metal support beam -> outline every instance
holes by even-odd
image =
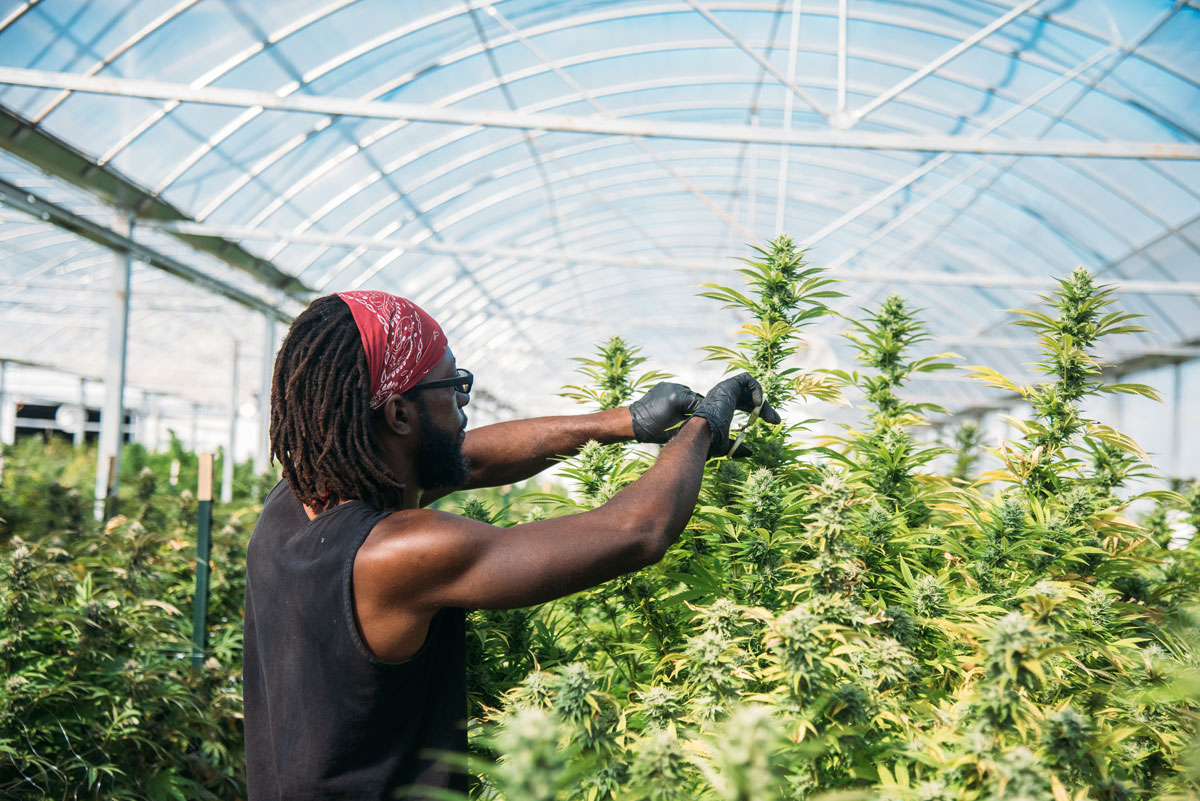
[[[54,364],[7,357],[0,353],[0,362],[6,362],[12,365],[18,365],[38,370],[42,370],[60,373],[80,379],[81,384],[80,393],[80,405],[87,405],[86,396],[86,383],[104,383],[104,375],[97,373],[82,373]],[[89,425],[87,430],[99,430],[99,425]],[[162,398],[167,396],[163,393],[158,393]]]
[[[234,302],[256,311],[270,314],[290,325],[292,315],[253,295],[135,241],[118,230],[107,228],[89,219],[80,216],[27,190],[0,178],[0,199],[9,206],[117,252],[126,254],[181,279],[228,298]]]
[[[563,219],[556,202],[554,193],[539,146],[534,140],[534,136],[528,131],[522,131],[522,137],[541,181],[546,200],[546,208],[559,247],[564,247],[562,228]],[[519,107],[484,29],[473,0],[466,0],[470,19],[480,42],[483,47],[492,72],[510,110],[517,111]],[[493,6],[486,6],[487,13],[494,19],[500,20],[500,15]],[[511,24],[505,18],[501,24],[508,28]],[[518,33],[518,38],[524,38]]]
[[[942,152],[897,180],[804,239],[803,245],[811,246],[860,217],[883,202],[939,167],[951,158],[954,153]],[[1073,69],[1059,76],[1026,98],[1020,103],[994,118],[981,128],[975,136],[982,137],[993,132],[1008,122],[1119,49],[1115,46],[1097,52]],[[985,162],[978,162],[957,178],[943,186],[942,193],[948,192],[982,168]],[[870,246],[869,242],[846,251],[836,260],[839,265]]]
[[[1183,406],[1184,400],[1182,388],[1182,363],[1176,363],[1173,368],[1172,376],[1171,430],[1170,447],[1170,461],[1171,477],[1181,478],[1185,475],[1182,460],[1183,432]]]
[[[873,111],[906,90],[919,81],[1024,13],[1037,4],[1041,0],[1026,0],[1022,4],[1012,9],[991,23],[957,44],[923,67],[899,82],[852,113],[852,125],[860,121]]]
[[[50,174],[82,188],[101,200],[121,208],[134,209],[141,219],[176,221],[189,219],[186,215],[154,194],[136,185],[115,171],[97,162],[0,104],[0,147]],[[180,236],[186,244],[254,277],[258,281],[303,302],[313,293],[297,279],[231,242],[218,242],[210,239],[194,240]]]
[[[272,92],[192,86],[181,84],[50,72],[0,67],[0,84],[67,89],[88,93],[167,100],[240,108],[258,107],[293,112],[363,118],[405,120],[473,126],[710,141],[756,142],[814,147],[915,151],[940,151],[985,154],[1104,158],[1200,160],[1200,145],[1171,142],[1151,142],[1013,139],[951,135],[840,131],[825,129],[794,129],[790,131],[741,125],[676,122],[492,110],[479,110],[418,104],[303,95],[282,97]]]
[[[1089,78],[1072,100],[1061,106],[1040,128],[1036,134],[1038,138],[1048,133],[1123,62],[1172,18],[1179,7],[1165,10],[1132,42],[1111,45],[1095,53],[1081,64],[1044,86],[1020,104],[994,120],[978,133],[985,135],[1059,88],[1074,80],[1108,58],[1114,56],[1103,68]],[[906,248],[903,252],[890,254],[884,266],[894,265],[903,260],[905,267],[946,230],[977,199],[989,190],[1018,160],[1014,158],[997,169],[988,180],[976,188],[968,201],[959,207],[951,217],[937,226],[928,236]],[[944,188],[948,189],[969,179],[974,172],[969,169],[948,182]],[[845,251],[836,261],[839,265],[862,251],[862,247]],[[944,153],[929,162],[933,166],[949,158],[950,154]]]
[[[847,59],[847,28],[848,0],[839,0],[838,11],[838,45],[837,68],[837,102],[836,109],[832,118],[834,125],[840,129],[846,129],[851,123],[846,118],[846,99],[847,77],[846,65]]]
[[[392,237],[381,238],[362,236],[292,232],[284,229],[266,229],[198,223],[177,223],[164,226],[196,236],[210,236],[249,240],[278,241],[359,247],[371,250],[420,252],[439,254],[474,254],[543,262],[559,261],[581,264],[680,270],[693,274],[707,270],[727,275],[733,267],[729,259],[699,259],[675,260],[656,257],[621,256],[599,252],[528,248],[514,248],[483,244],[407,239]],[[839,270],[832,276],[843,281],[863,281],[902,284],[1040,289],[1053,289],[1059,287],[1058,280],[1048,276],[995,275],[905,270],[864,270]],[[1114,280],[1105,283],[1126,294],[1200,295],[1200,282]]]
[[[276,321],[270,317],[264,317],[263,359],[258,402],[258,440],[255,454],[255,471],[260,474],[268,472],[271,468],[269,428],[270,424],[271,391],[276,343]]]
[[[190,438],[189,442],[191,450],[198,453],[200,451],[199,438],[199,425],[200,403],[192,403],[192,413],[190,423]]]
[[[160,393],[149,393],[149,413],[147,422],[148,436],[147,448],[153,452],[158,452],[161,446],[161,439],[160,432],[162,421],[162,397]]]
[[[1124,355],[1119,361],[1105,366],[1102,373],[1106,381],[1120,381],[1129,376],[1169,364],[1178,368],[1181,363],[1200,358],[1200,339],[1179,343],[1177,347],[1159,348],[1148,348],[1143,351]],[[952,410],[953,414],[960,415],[970,412],[989,412],[1014,408],[1013,404],[1024,405],[1015,394],[1004,392],[998,401],[975,405],[967,408]],[[1111,411],[1113,428],[1123,432],[1128,401],[1125,395],[1115,394],[1111,396]],[[1179,384],[1173,387],[1172,415],[1182,409]],[[1172,439],[1177,439],[1176,433],[1181,432],[1182,423],[1181,419],[1177,424],[1173,421]]]
[[[15,438],[15,428],[9,425],[10,416],[9,409],[10,404],[7,392],[7,375],[9,364],[7,360],[0,360],[0,480],[4,475],[5,465],[4,446],[11,446]],[[15,423],[15,407],[12,413],[12,418]]]
[[[9,396],[8,389],[8,381],[9,361],[0,359],[0,445],[13,445],[15,440],[15,419],[16,415],[15,404]]]
[[[513,36],[545,64],[597,112],[605,119],[615,116],[568,72],[560,67],[493,6],[487,6],[487,12]],[[739,235],[749,239],[753,238],[752,234],[741,226],[739,222],[722,208],[667,160],[654,150],[641,137],[635,137],[631,140],[644,153],[655,162]],[[502,74],[497,71],[497,80],[504,87]],[[536,141],[529,136],[531,148]],[[485,43],[489,53],[492,49]]]
[[[749,56],[762,68],[774,77],[789,90],[789,96],[799,97],[820,116],[828,117],[814,99],[794,82],[794,69],[789,69],[788,74],[784,75],[768,60],[756,51],[695,0],[684,0],[690,7],[702,16],[736,46]],[[797,16],[800,12],[798,0],[793,7],[793,14]]]
[[[87,379],[84,377],[79,377],[79,421],[75,431],[73,433],[73,444],[77,447],[82,447],[86,441],[86,433],[88,421],[88,412],[86,390]]]
[[[107,353],[104,381],[105,387],[105,398],[101,416],[101,430],[98,450],[94,502],[94,516],[101,521],[111,509],[110,500],[115,502],[117,481],[120,471],[121,443],[124,415],[124,397],[128,330],[130,280],[132,265],[132,255],[128,249],[114,251],[111,287]],[[127,241],[132,233],[133,215],[118,213],[114,233]]]
[[[1174,364],[1181,361],[1200,359],[1200,339],[1190,339],[1178,343],[1174,347],[1164,348],[1148,348],[1146,351],[1129,356],[1105,368],[1105,373],[1114,376],[1114,380],[1123,377]]]
[[[785,231],[788,178],[790,163],[790,147],[785,144],[782,148],[777,192],[775,224],[772,233],[772,238]],[[794,0],[790,16],[789,51],[787,66],[787,78],[789,82],[794,81],[799,45],[800,19],[802,11],[801,0]],[[793,93],[788,91],[784,96],[783,131],[788,132],[792,131]]]
[[[233,501],[233,466],[238,458],[238,453],[235,449],[238,444],[238,370],[239,348],[238,340],[234,339],[233,344],[233,368],[229,376],[229,439],[226,443],[226,449],[221,459],[221,504],[228,504]]]
[[[150,414],[150,393],[143,390],[141,394],[140,402],[137,407],[132,409],[133,413],[133,439],[149,451],[149,429],[148,425]]]
[[[751,233],[750,241],[756,241],[758,192],[759,143],[752,141],[749,145],[749,152],[750,169],[748,179],[749,188],[747,228]],[[760,115],[756,109],[752,114],[751,125],[755,131],[760,127]]]
[[[231,387],[229,417],[228,438],[222,460],[221,502],[227,504],[232,502],[232,493],[236,452],[237,423],[239,412],[238,398],[239,343],[234,338],[232,352]]]

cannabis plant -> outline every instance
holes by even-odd
[[[220,509],[214,532],[208,654],[199,669],[190,662],[196,504],[191,492],[164,493],[167,475],[131,458],[121,506],[127,512],[96,526],[79,487],[88,479],[79,464],[96,456],[61,445],[24,442],[10,452],[1,497],[12,498],[23,512],[8,521],[0,550],[0,794],[13,799],[74,798],[136,799],[237,798],[244,794],[241,719],[241,624],[244,595],[244,546],[253,517],[237,509]]]
[[[1021,313],[1037,333],[1048,382],[1024,389],[985,368],[973,368],[982,379],[1032,401],[1033,418],[1012,421],[1018,436],[991,450],[1003,467],[972,477],[979,429],[960,428],[951,476],[933,472],[947,450],[921,434],[943,411],[907,398],[907,383],[915,374],[949,367],[946,355],[921,352],[927,338],[917,312],[895,295],[850,325],[857,371],[805,374],[796,361],[805,327],[830,313],[831,281],[782,236],[740,271],[747,288],[708,286],[705,294],[736,310],[745,320],[735,344],[707,347],[706,355],[757,376],[785,418],[797,401],[835,402],[843,388],[865,402],[865,425],[815,442],[801,419],[770,426],[749,417],[741,436],[752,452],[748,460],[716,459],[708,463],[696,513],[679,543],[659,565],[527,612],[528,625],[554,631],[554,641],[521,639],[534,668],[507,689],[490,688],[498,706],[479,719],[480,797],[492,799],[804,799],[835,791],[896,800],[1197,798],[1197,669],[1200,653],[1196,614],[1200,545],[1177,535],[1185,520],[1200,521],[1200,491],[1147,493],[1156,506],[1143,528],[1126,517],[1129,500],[1118,496],[1130,479],[1150,471],[1146,457],[1129,438],[1084,416],[1082,401],[1099,392],[1154,393],[1144,386],[1102,384],[1093,350],[1100,338],[1134,330],[1127,315],[1107,310],[1116,297],[1078,270],[1046,302],[1050,311]],[[635,449],[589,446],[565,467],[574,495],[531,498],[550,516],[590,508],[641,473],[649,459]],[[567,390],[597,406],[628,401],[629,347],[609,344],[584,365],[592,385]],[[512,642],[507,622],[487,620],[489,642]]]

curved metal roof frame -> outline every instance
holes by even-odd
[[[532,199],[533,189],[532,180],[526,184],[513,190],[510,196],[500,195],[491,197],[482,205],[465,209],[446,223],[446,227],[461,219],[466,218],[480,211],[487,206],[501,203],[508,204],[516,196],[527,192],[530,196],[529,205],[514,216],[526,220],[530,219],[530,212],[538,211],[539,201]],[[1034,219],[1037,223],[1048,226],[1049,232],[1061,238],[1076,250],[1087,252],[1087,247],[1081,243],[1069,240],[1066,236],[1042,219]],[[960,250],[950,252],[954,257],[970,261],[972,257]],[[611,167],[611,163],[599,162],[595,166],[597,172],[605,172]],[[626,188],[636,184],[625,179],[617,179],[618,183]],[[1017,247],[1023,246],[1019,237],[1015,234],[1009,236]],[[1089,216],[1085,207],[1075,206],[1082,215]],[[627,191],[627,196],[635,197],[642,193],[637,191]],[[969,241],[963,244],[970,246],[980,246],[979,241]],[[540,247],[537,243],[522,243],[536,250]],[[559,202],[563,203],[569,195],[559,194]],[[1075,205],[1067,198],[1059,198],[1068,205]],[[1022,210],[1016,202],[1010,202],[1014,209]],[[804,196],[790,193],[789,198],[801,198]],[[1133,242],[1125,240],[1125,244],[1131,248],[1135,246]],[[1046,262],[1047,269],[1054,269],[1055,265]],[[997,193],[998,198],[1005,198],[1004,193]],[[1038,254],[1030,252],[1031,257],[1038,258]],[[1100,219],[1092,218],[1097,224],[1101,224]],[[1053,195],[1049,189],[1043,186],[1044,190]],[[1036,186],[1041,186],[1035,182],[1031,182]]]
[[[478,46],[470,46],[438,62],[435,68],[440,68],[512,41],[525,41],[534,36],[571,27],[579,27],[604,21],[627,20],[637,16],[659,15],[665,13],[689,13],[689,9],[668,4],[614,10],[609,13],[575,16],[558,23],[549,23],[527,29],[522,36],[509,33],[509,39],[498,37]],[[495,11],[495,3],[481,3],[477,6],[470,3],[462,7],[454,7],[373,39],[311,70],[291,86],[281,88],[277,93],[283,96],[294,93],[354,59],[369,55],[375,50],[423,28],[453,17],[471,13],[473,8],[480,7]],[[211,84],[248,60],[350,3],[342,1],[332,4],[318,13],[309,15],[268,35],[265,44],[248,48],[191,83],[196,88]],[[142,40],[196,4],[196,0],[184,0],[169,13],[162,15],[82,74],[95,75]],[[366,93],[362,99],[374,99],[382,96],[416,77],[416,73],[406,73]],[[708,8],[779,11],[780,6],[760,3],[740,4],[714,4]],[[179,102],[172,102],[134,128],[137,136],[178,106]],[[898,27],[908,27],[902,19],[880,15],[848,16],[851,21],[857,19],[879,22]],[[973,45],[982,49],[992,49],[1014,59],[1038,61],[1025,52],[1006,52],[983,39]],[[1186,4],[1178,3],[1168,10],[1139,39],[1148,38]],[[1118,45],[1102,35],[1055,20],[1053,24],[1059,25],[1114,47]],[[32,117],[32,122],[39,123],[71,93],[63,92]],[[1171,70],[1169,66],[1138,53],[1137,57],[1195,86],[1200,85],[1185,75]],[[959,32],[926,25],[920,31],[936,34],[957,42]],[[98,162],[104,165],[118,154],[130,140],[102,155]],[[571,61],[535,68],[535,72],[570,66]],[[498,84],[529,76],[518,74],[497,77]],[[0,33],[20,16],[15,13],[0,29]],[[810,8],[805,13],[811,16],[824,16],[822,11]],[[156,188],[155,193],[160,194],[170,187],[167,183]],[[181,164],[194,163],[194,157],[186,157]],[[465,97],[450,97],[445,102],[452,103]],[[621,54],[616,52],[600,58],[611,58]],[[1051,70],[1060,65],[1041,64]],[[872,54],[872,59],[882,59],[882,54]],[[712,46],[695,43],[681,46]],[[1036,13],[1025,11],[1029,16],[1038,17]],[[945,78],[947,73],[941,72],[938,77]],[[726,42],[729,47],[740,45]]]
[[[590,141],[533,130],[497,135],[493,129],[460,126],[442,135],[426,124],[384,120],[357,132],[355,120],[322,114],[247,165],[223,150],[223,144],[273,119],[264,108],[243,108],[177,161],[153,192],[167,195],[215,156],[238,174],[190,213],[201,224],[158,225],[154,229],[265,245],[260,258],[323,289],[404,280],[429,307],[447,311],[468,297],[473,308],[459,316],[476,326],[462,341],[491,344],[498,364],[527,358],[497,346],[517,339],[527,351],[543,349],[536,325],[586,320],[625,309],[623,257],[635,268],[652,252],[671,262],[636,276],[648,292],[686,284],[686,273],[673,267],[701,253],[728,254],[782,207],[834,256],[816,259],[863,279],[872,293],[889,272],[970,267],[980,274],[1036,277],[1070,268],[1054,252],[1097,266],[1115,279],[1132,252],[1169,283],[1187,274],[1148,247],[1143,235],[1113,224],[1110,208],[1123,205],[1145,219],[1143,227],[1179,243],[1196,262],[1200,247],[1184,230],[1195,216],[1171,220],[1131,186],[1081,158],[1057,161],[1081,182],[1069,188],[1034,172],[1020,156],[918,155],[877,150],[869,161],[840,150],[811,151],[788,145],[704,145],[612,136]],[[1103,96],[1194,142],[1188,119],[1145,105],[1135,89],[1109,77],[1130,58],[1198,89],[1198,80],[1138,48],[1182,13],[1197,11],[1190,3],[1142,3],[1147,21],[1132,40],[1083,22],[1103,17],[1037,10],[1038,1],[965,3],[952,15],[933,7],[911,16],[872,3],[808,5],[802,14],[839,23],[839,43],[803,46],[804,53],[838,60],[837,78],[811,74],[792,81],[771,63],[771,54],[796,53],[795,34],[784,45],[774,40],[786,2],[628,3],[582,10],[527,22],[528,6],[516,0],[446,5],[358,41],[313,65],[293,64],[283,50],[290,41],[320,28],[357,3],[338,0],[279,25],[262,24],[249,9],[233,9],[252,39],[190,81],[189,87],[213,87],[261,58],[275,58],[289,80],[274,90],[278,97],[305,95],[349,69],[365,77],[370,59],[408,38],[455,24],[451,48],[428,63],[356,91],[360,101],[386,98],[416,80],[432,81],[483,56],[472,81],[448,85],[431,107],[468,106],[501,90],[508,108],[528,115],[589,104],[593,113],[626,119],[725,118],[742,110],[732,93],[753,87],[755,97],[745,116],[774,118],[790,110],[786,125],[831,120],[846,129],[865,118],[874,129],[939,133],[944,123],[987,134],[1014,119],[1045,123],[1034,139],[1065,127],[1101,141],[1105,133],[1071,113],[1083,98]],[[535,39],[668,15],[702,16],[714,37],[584,48],[552,58]],[[741,53],[747,74],[677,75],[586,87],[572,73],[625,59],[695,52]],[[968,302],[946,303],[946,288],[906,283],[907,291],[936,312],[935,328],[982,337],[1006,316],[984,313],[1000,298],[985,285],[953,290]],[[94,58],[80,48],[74,63],[97,77],[203,2],[184,0],[143,21],[125,38]],[[120,161],[190,104],[170,98],[132,120],[94,160],[101,166]],[[1049,82],[1032,94],[981,78],[953,57],[971,48],[1040,71]],[[926,34],[952,48],[919,55],[881,50],[845,35],[847,27],[866,23]],[[989,35],[1014,18],[1076,37],[1044,48],[1016,47]],[[1197,334],[1148,294],[1133,300],[1169,329],[1142,342],[1184,342]],[[1149,160],[1138,164],[1200,207],[1200,180]],[[966,112],[957,96],[907,90],[924,77],[1000,102]],[[507,87],[556,76],[560,94],[517,104]],[[637,103],[653,91],[683,92],[706,86],[727,87],[731,95]],[[736,31],[739,14],[770,18],[774,29],[768,41]],[[389,137],[416,124],[425,138],[399,155],[390,156]],[[52,121],[72,92],[59,92],[30,118],[35,125]],[[71,245],[70,238],[50,237],[36,246],[57,266],[76,257],[52,252]],[[572,338],[557,337],[554,361],[561,363],[564,343],[587,342],[596,328],[577,324]],[[297,176],[291,166],[318,142],[328,156]],[[809,170],[803,182],[776,194],[775,178],[789,169]],[[33,1],[0,20],[0,40],[35,6]],[[332,194],[321,194],[345,166],[358,175]],[[243,236],[212,218],[241,216],[250,209]],[[527,56],[502,66],[496,52],[512,45]],[[528,282],[558,274],[568,278],[531,292]],[[599,244],[613,263],[586,262]],[[25,240],[0,226],[0,243]],[[518,251],[542,255],[531,269]],[[1070,52],[1081,41],[1096,46],[1090,53]],[[997,263],[997,250],[1023,263]],[[1000,357],[1019,365],[1016,348]],[[1065,105],[1056,90],[1077,92]],[[836,92],[837,106],[820,105]]]
[[[281,205],[280,201],[276,201],[276,203],[263,210],[258,217],[251,221],[251,225],[261,222],[268,216],[273,209]],[[297,193],[305,187],[306,183],[303,182],[293,187],[293,194]],[[305,225],[301,226],[298,230],[302,230],[306,227],[315,223],[315,220],[305,220]],[[315,173],[310,174],[310,181],[320,177],[320,173]],[[331,168],[336,165],[336,161],[332,160],[327,163],[327,168]],[[363,147],[362,143],[356,143],[356,147],[361,148]],[[464,160],[474,157],[474,153],[463,159]]]
[[[339,157],[324,162],[324,170],[308,173],[303,180],[294,184],[261,211],[248,224],[252,226],[261,225],[271,214],[343,161],[369,149],[372,144],[410,123],[399,121],[380,131],[375,131],[361,141],[350,141]],[[257,175],[261,174],[302,144],[303,140],[297,138],[260,160],[239,179],[198,213],[196,219],[205,220]],[[460,92],[446,102],[457,102],[483,93],[498,86],[526,76],[505,75],[501,80],[483,82]],[[958,108],[948,104],[940,108],[907,98],[903,101],[892,101],[905,105],[913,106],[928,112],[940,113],[948,119],[956,119],[962,116]],[[576,63],[583,63],[637,53],[661,52],[663,48],[627,48],[595,58],[581,56]],[[538,104],[530,111],[539,111],[576,102],[579,98],[568,95]],[[418,153],[397,163],[381,166],[379,180],[415,159]],[[981,91],[990,90],[1007,100],[1018,101],[1017,96],[1005,97],[1003,93],[981,84],[960,80],[962,84]],[[611,87],[605,94],[619,94],[642,91],[647,87],[635,85],[627,87]],[[325,119],[313,126],[312,135],[321,133],[331,126]],[[387,85],[368,93],[369,97],[384,95],[394,87]],[[1073,127],[1090,136],[1098,136],[1097,132],[1072,123]],[[437,151],[435,147],[421,151],[419,156],[428,156]],[[719,81],[718,75],[716,79],[708,78],[703,82],[710,85]],[[893,59],[895,66],[914,66]],[[709,42],[695,45],[710,48],[715,43]],[[1182,185],[1182,189],[1197,196],[1194,190]],[[446,144],[463,137],[450,136]],[[660,84],[675,89],[679,84]],[[469,130],[461,136],[468,136],[476,131]],[[156,192],[165,191],[168,187],[163,185]],[[536,71],[545,72],[551,68],[546,67]],[[889,63],[881,57],[875,61]],[[435,164],[435,170],[445,165]],[[1173,181],[1167,172],[1163,176]],[[482,156],[482,152],[473,157]]]
[[[300,142],[293,139],[288,148],[279,150],[262,160],[256,165],[255,170],[247,172],[244,177],[228,189],[226,194],[218,197],[197,215],[197,219],[205,219],[238,188],[244,185],[254,175],[268,168],[295,146],[299,146]],[[286,203],[289,197],[299,193],[310,183],[321,176],[320,172],[311,173],[306,180],[296,184],[259,213],[249,224],[253,226],[261,223],[274,211]],[[449,98],[447,102],[454,102],[485,91],[493,85],[489,81],[460,92],[457,97]],[[348,149],[343,153],[346,158],[369,147],[369,141],[360,141],[353,144],[353,150]],[[391,90],[393,81],[368,93],[366,97],[375,97],[380,96]],[[1178,9],[1173,9],[1162,17],[1145,35],[1147,36],[1163,24]],[[599,56],[600,60],[639,51],[635,49],[627,49],[612,54],[606,53]],[[514,80],[514,75],[507,75],[500,78],[494,85],[500,85]],[[323,122],[315,126],[315,132],[323,131],[328,125]],[[326,163],[326,170],[331,169],[337,165],[337,160],[331,160]],[[954,108],[948,108],[944,111],[948,117],[955,117]],[[538,71],[553,70],[552,66],[548,65]],[[381,138],[381,134],[373,134],[371,140]],[[592,53],[585,58],[590,61],[595,60]],[[973,88],[984,89],[982,85],[976,84]],[[157,191],[161,192],[168,187],[162,186]],[[445,63],[453,63],[454,59],[447,59]],[[563,102],[571,102],[572,98],[565,98]],[[400,122],[395,127],[401,127],[406,123]],[[318,75],[310,77],[310,81],[316,77],[320,77],[320,70]],[[233,133],[227,126],[225,133]],[[910,64],[896,64],[900,66],[913,66]],[[1096,132],[1084,130],[1083,132],[1092,134]],[[946,78],[947,72],[938,77]],[[986,43],[981,43],[977,46],[984,47]],[[972,83],[965,81],[960,81],[967,85]],[[517,75],[515,79],[526,76]],[[393,171],[385,169],[384,173]],[[879,58],[874,60],[886,61]],[[685,42],[685,46],[691,46]],[[192,160],[188,158],[185,162]]]
[[[500,197],[493,197],[493,203],[500,203],[500,201],[507,201],[511,198],[500,195]],[[1084,216],[1088,216],[1087,214],[1086,207],[1082,206],[1076,206]],[[319,289],[326,281],[328,281],[328,277],[324,277],[316,284]],[[603,171],[607,166],[607,164],[599,164],[599,171]],[[531,181],[527,187],[531,193],[534,188]],[[1126,246],[1133,247],[1133,242],[1126,241]],[[1063,198],[1066,203],[1070,204],[1070,200],[1067,198]],[[511,194],[517,194],[521,191],[516,191]],[[565,194],[561,196],[565,198],[569,196]],[[532,205],[536,205],[536,201],[532,201]],[[1057,231],[1052,231],[1052,233],[1057,233]],[[398,223],[394,224],[398,227]],[[883,180],[881,176],[881,182]],[[453,196],[457,198],[457,195]],[[1038,222],[1044,222],[1043,220]],[[295,230],[301,230],[299,228]]]

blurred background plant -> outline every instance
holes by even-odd
[[[244,797],[242,736],[241,643],[245,549],[265,481],[254,476],[249,463],[237,466],[234,504],[216,510],[213,535],[208,652],[200,669],[190,662],[197,506],[194,490],[168,486],[171,460],[181,461],[180,487],[196,487],[197,459],[174,439],[168,452],[149,454],[138,444],[124,447],[119,514],[101,523],[93,520],[91,494],[95,452],[56,442],[22,441],[5,453],[0,532],[0,657],[4,679],[0,689],[0,796],[5,798],[232,799]]]

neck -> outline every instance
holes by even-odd
[[[403,511],[421,508],[421,500],[423,492],[420,488],[414,488],[414,490],[405,489],[404,496],[404,501],[397,511]],[[303,509],[309,520],[315,519],[320,513],[306,504],[304,504]],[[347,499],[339,502],[336,506],[352,502],[357,499]]]
[[[305,513],[309,520],[315,519],[320,513],[316,511],[311,507],[306,504],[303,507]],[[342,505],[346,503],[352,502],[353,499],[348,499],[340,502],[333,507],[328,507],[325,511],[336,506]]]
[[[406,489],[403,496],[403,503],[399,510],[409,510],[421,508],[421,501],[423,493],[422,489],[411,484]]]

